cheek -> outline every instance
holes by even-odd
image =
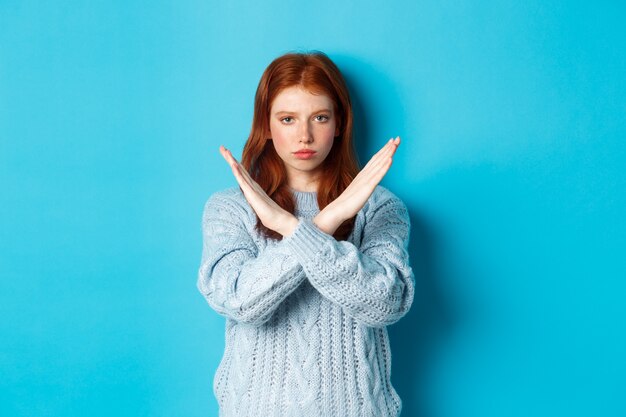
[[[271,134],[272,142],[277,153],[281,155],[289,152],[288,148],[289,148],[287,139],[284,134],[278,129],[272,129]]]
[[[336,130],[334,124],[324,124],[326,125],[321,125],[316,135],[319,140],[324,140],[322,141],[327,142],[330,141],[331,143],[336,135]]]

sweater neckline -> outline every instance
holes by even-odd
[[[317,199],[317,192],[313,191],[309,192],[305,191],[298,191],[291,188],[290,189],[295,199],[298,210],[316,209],[318,208]]]

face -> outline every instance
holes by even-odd
[[[333,101],[326,95],[315,95],[298,86],[293,86],[283,90],[275,97],[270,110],[270,133],[275,150],[283,161],[285,165],[290,186],[296,189],[301,189],[317,183],[323,162],[333,146],[334,139],[339,133],[333,107]]]

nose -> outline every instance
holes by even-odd
[[[309,123],[305,122],[304,124],[303,122],[300,130],[299,133],[300,142],[308,143],[313,141],[312,131],[309,125]]]

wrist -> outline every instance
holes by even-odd
[[[333,235],[337,228],[342,224],[345,219],[342,218],[333,207],[332,203],[328,205],[313,218],[313,223],[322,231],[330,235]]]
[[[281,226],[277,232],[285,238],[291,235],[299,224],[299,219],[292,214],[288,213],[283,220],[279,222]]]

